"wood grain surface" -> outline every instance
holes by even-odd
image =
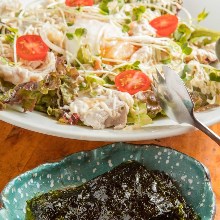
[[[4,122],[0,120],[0,177],[0,192],[10,180],[20,174],[26,171],[34,168],[42,163],[56,161],[67,155],[80,151],[88,150],[100,147],[112,142],[97,142],[73,140],[46,135],[22,129]],[[216,197],[217,210],[215,220],[220,220],[220,147],[200,131],[196,131],[184,135],[162,139],[146,141],[130,142],[137,144],[148,144],[152,143],[171,147],[193,157],[201,162],[209,169],[213,187]],[[220,123],[210,127],[215,132],[220,135]]]

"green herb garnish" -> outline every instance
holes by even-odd
[[[140,21],[142,16],[146,10],[147,9],[143,6],[139,6],[139,7],[133,9],[133,15],[135,20]]]
[[[200,22],[206,19],[206,17],[210,14],[207,12],[206,11],[204,8],[202,12],[198,14],[197,19],[198,22]]]
[[[86,35],[86,29],[84,28],[77,28],[74,33],[66,33],[66,35],[69,40],[73,40],[75,38],[79,38],[83,36],[85,33]]]

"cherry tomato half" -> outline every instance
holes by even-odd
[[[66,5],[71,7],[84,6],[91,6],[95,3],[94,2],[93,0],[66,0],[65,3]]]
[[[168,14],[167,14],[156,18],[151,21],[150,20],[150,25],[155,29],[156,29],[158,35],[164,37],[170,36],[176,29],[178,24],[178,20],[177,16]]]
[[[140,91],[144,91],[148,89],[150,86],[151,82],[148,76],[142,72],[138,70],[127,70],[118,74],[115,78],[115,84],[118,90],[123,92],[127,92],[132,95]]]
[[[30,61],[42,60],[45,59],[46,56],[49,49],[48,47],[43,41],[39,35],[24,35],[22,36],[17,38],[16,46],[17,54],[20,58]]]

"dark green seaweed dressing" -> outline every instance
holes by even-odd
[[[84,220],[199,220],[200,218],[186,203],[183,197],[171,178],[166,174],[164,172],[147,170],[143,165],[135,161],[130,161],[121,164],[110,171],[99,176],[76,188],[69,188],[60,190],[56,190],[36,197],[28,201],[27,202],[27,209],[26,220],[73,220],[77,219]]]

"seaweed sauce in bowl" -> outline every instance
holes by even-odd
[[[26,213],[26,220],[37,220],[46,219],[51,220],[66,219],[70,220],[74,219],[97,220],[113,220],[111,219],[120,220],[124,219],[157,220],[199,220],[200,218],[187,204],[185,200],[171,178],[166,173],[155,170],[148,170],[141,164],[135,161],[129,161],[122,163],[111,170],[93,179],[82,185],[75,188],[71,187],[64,189],[57,190],[35,197],[27,202]]]

